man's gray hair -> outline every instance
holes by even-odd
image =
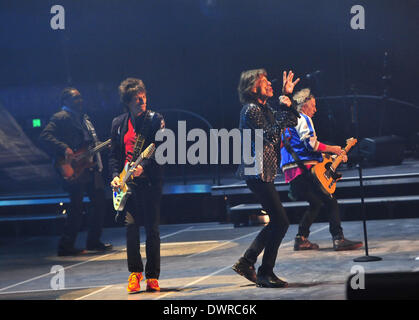
[[[311,90],[309,88],[305,88],[301,90],[294,94],[293,99],[296,103],[296,110],[300,112],[302,107],[304,106],[307,101],[308,101],[312,98],[314,98],[313,94],[311,94]]]

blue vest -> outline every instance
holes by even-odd
[[[285,129],[285,138],[289,141],[291,146],[302,162],[321,162],[323,159],[321,152],[316,151],[310,144],[310,140],[316,145],[318,145],[315,129],[310,117],[304,114],[300,113],[301,117],[298,119],[298,123],[296,127],[288,128]],[[284,146],[281,146],[281,162],[280,166],[282,170],[292,167],[296,167],[296,163],[292,155],[288,152]]]

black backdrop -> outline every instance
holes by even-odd
[[[354,87],[359,94],[381,95],[385,87],[382,77],[386,71],[392,77],[389,87],[389,96],[418,104],[417,78],[419,67],[417,62],[419,31],[419,0],[379,0],[374,1],[328,0],[143,0],[27,1],[17,0],[0,2],[0,102],[29,131],[27,119],[34,117],[48,118],[58,107],[57,95],[66,84],[78,87],[86,99],[88,110],[98,125],[98,130],[103,139],[108,135],[111,119],[120,112],[116,87],[126,76],[135,76],[144,79],[149,95],[149,105],[156,110],[178,108],[193,111],[203,116],[216,128],[233,128],[238,126],[239,105],[236,89],[240,72],[246,69],[265,67],[271,79],[278,77],[280,86],[282,71],[291,69],[302,78],[300,87],[311,86],[317,96],[325,96],[350,94]],[[417,109],[394,104],[388,105],[385,113],[380,102],[362,100],[360,104],[361,136],[377,136],[379,119],[384,114],[384,135],[393,133],[407,136],[419,130]],[[350,121],[352,101],[348,100],[319,101],[316,123],[320,140],[343,144],[345,138],[354,134],[354,128]],[[52,30],[50,26],[50,9],[55,3],[65,7],[65,30]],[[352,30],[350,26],[351,7],[358,4],[365,8],[366,30]],[[315,81],[307,79],[305,75],[316,70],[322,71]],[[384,52],[388,52],[388,69],[384,70]]]

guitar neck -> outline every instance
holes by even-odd
[[[140,155],[135,162],[131,165],[130,165],[124,178],[122,184],[125,184],[131,176],[133,173],[135,171],[131,169],[135,169],[139,164],[143,158],[143,157],[144,156]]]
[[[106,147],[111,143],[111,139],[108,139],[108,140],[90,149],[83,153],[78,156],[77,160],[80,160],[84,158],[88,158],[88,157],[92,156]]]
[[[153,143],[151,143],[138,157],[134,163],[130,164],[129,165],[126,173],[122,180],[123,180],[122,184],[124,185],[129,178],[130,178],[134,171],[134,170],[139,164],[142,160],[146,158],[147,159],[151,157],[155,150],[155,144]]]
[[[331,166],[331,170],[335,171],[338,166],[340,165],[343,160],[343,156],[342,155],[338,155],[334,161],[333,161]],[[349,150],[351,149],[352,145],[349,144],[348,143],[344,149],[346,154],[348,154]]]
[[[111,143],[111,139],[108,139],[108,140],[98,145],[90,150],[91,155],[92,154],[96,153],[100,151],[106,147]]]
[[[335,160],[333,161],[331,166],[331,170],[335,171],[336,169],[341,163],[343,159],[343,156],[337,156]]]

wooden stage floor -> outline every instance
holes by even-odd
[[[90,254],[79,257],[56,257],[56,248],[58,237],[37,237],[13,239],[0,238],[0,299],[83,300],[160,300],[167,299],[190,300],[260,300],[283,299],[312,300],[346,300],[346,283],[354,265],[361,265],[367,273],[400,271],[405,272],[419,271],[419,219],[399,219],[395,220],[367,221],[370,255],[383,257],[382,262],[356,263],[352,259],[364,255],[364,248],[355,251],[339,252],[333,251],[331,238],[327,223],[316,223],[312,225],[310,239],[320,245],[320,250],[312,252],[293,252],[293,241],[298,225],[291,225],[281,245],[275,269],[276,274],[290,283],[289,287],[284,289],[259,288],[234,272],[231,267],[242,254],[254,238],[261,227],[251,227],[233,228],[231,224],[208,223],[161,226],[161,241],[162,267],[160,281],[161,293],[146,293],[144,281],[140,293],[132,295],[127,295],[126,286],[129,274],[126,268],[125,228],[106,228],[101,239],[114,245],[114,251],[104,254]],[[362,221],[343,222],[345,237],[354,240],[363,240]],[[64,287],[57,290],[51,284],[57,275],[51,273],[53,266],[62,266],[64,274]],[[78,238],[78,246],[83,247],[86,235],[83,231]],[[143,244],[140,251],[145,255]]]

